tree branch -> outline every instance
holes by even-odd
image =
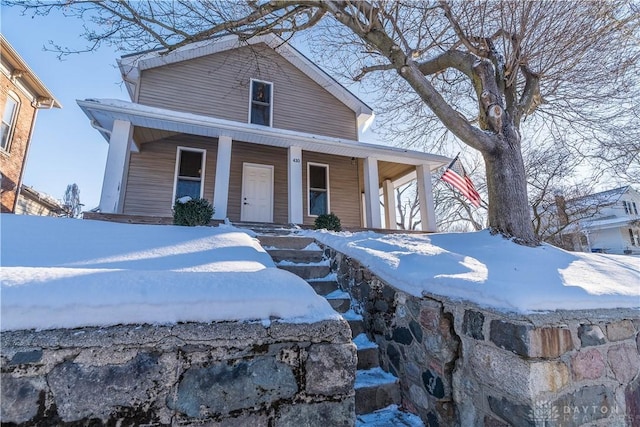
[[[421,74],[428,75],[436,74],[450,68],[456,69],[464,74],[469,78],[473,78],[473,64],[475,60],[474,56],[470,54],[456,50],[448,50],[443,53],[435,57],[417,64]]]
[[[525,65],[521,65],[520,69],[525,78],[525,85],[517,107],[517,114],[514,118],[515,122],[519,126],[521,118],[526,115],[532,114],[543,101],[540,92],[539,82],[540,80],[540,76],[530,70]]]
[[[365,31],[358,21],[335,1],[328,0],[321,3],[338,21],[349,28],[362,39],[373,46],[390,61],[390,65],[398,71],[401,77],[405,79],[438,118],[459,138],[468,145],[482,152],[493,151],[498,141],[488,134],[473,126],[449,104],[425,77],[416,63],[409,58],[387,33],[383,31]]]
[[[451,25],[454,31],[462,44],[472,53],[480,57],[487,57],[487,52],[481,48],[476,47],[466,35],[455,18],[453,16],[450,6],[446,0],[439,0],[439,3],[444,12],[445,16]]]
[[[380,65],[370,66],[362,68],[360,73],[354,77],[354,81],[360,81],[363,77],[364,79],[365,75],[371,72],[380,71],[384,71],[391,70],[395,68],[392,64],[382,64]]]

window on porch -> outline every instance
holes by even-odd
[[[176,166],[176,174],[174,195],[173,200],[186,196],[193,198],[201,198],[203,193],[204,164],[205,154],[205,150],[178,147]]]
[[[324,214],[328,214],[330,211],[329,196],[329,188],[328,165],[308,163],[307,177],[308,197],[308,216],[318,216]]]

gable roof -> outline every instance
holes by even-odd
[[[367,104],[352,93],[283,39],[273,34],[267,34],[240,41],[238,36],[232,35],[214,38],[189,44],[168,52],[164,50],[155,50],[124,56],[119,59],[118,63],[129,94],[132,100],[136,102],[136,91],[142,71],[170,64],[189,60],[249,45],[264,43],[270,47],[303,73],[325,89],[349,108],[356,114],[358,127],[361,132],[367,129],[374,117],[373,110]]]
[[[8,77],[11,79],[25,91],[29,93],[34,97],[33,101],[37,108],[61,108],[62,106],[49,90],[28,65],[25,61],[11,45],[1,33],[0,36],[0,56],[2,60],[2,71],[8,74]]]
[[[634,189],[629,185],[621,187],[599,192],[569,200],[566,201],[567,206],[578,208],[593,206],[598,206],[600,207],[612,205],[617,203],[623,195]]]

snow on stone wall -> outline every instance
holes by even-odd
[[[351,294],[363,316],[365,328],[380,348],[383,367],[400,378],[404,406],[419,414],[428,425],[454,426],[580,426],[640,425],[640,317],[637,309],[562,310],[536,314],[507,313],[433,295],[418,297],[400,291],[378,277],[356,260],[328,247],[340,286]]]

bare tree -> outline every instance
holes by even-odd
[[[170,50],[220,34],[233,32],[245,38],[268,32],[286,36],[310,29],[343,72],[359,80],[375,72],[377,80],[393,82],[384,89],[390,92],[399,86],[415,97],[398,99],[413,111],[430,111],[424,125],[438,122],[465,144],[481,153],[486,169],[489,227],[524,244],[536,244],[538,240],[533,230],[527,196],[526,174],[522,154],[522,123],[530,117],[547,126],[568,126],[575,131],[574,147],[583,153],[615,160],[621,165],[638,160],[640,139],[628,138],[615,130],[627,126],[631,117],[638,114],[638,58],[640,50],[637,7],[632,0],[567,2],[553,1],[516,1],[286,0],[231,2],[224,0],[191,1],[185,0],[144,2],[129,0],[23,0],[8,2],[22,5],[36,13],[46,14],[56,7],[93,23],[86,34],[91,50],[105,40],[129,51],[158,46]]]
[[[65,192],[63,199],[63,204],[65,216],[73,218],[78,218],[80,217],[83,204],[81,204],[80,199],[80,192],[79,188],[76,183],[68,185]]]
[[[395,190],[398,215],[396,224],[399,229],[406,230],[417,230],[417,227],[421,225],[420,208],[417,187],[414,181],[398,188]]]

